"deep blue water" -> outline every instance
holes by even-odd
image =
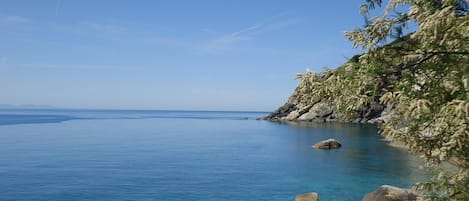
[[[401,150],[388,146],[377,133],[377,129],[370,125],[330,123],[311,124],[298,126],[254,120],[267,113],[249,112],[228,112],[93,110],[0,110],[0,200],[103,200],[214,201],[268,201],[293,201],[296,194],[314,191],[319,193],[320,200],[327,201],[361,200],[364,195],[383,184],[409,187],[423,176],[418,170],[419,162],[417,158]],[[311,148],[312,143],[334,137],[343,143],[343,148],[336,150],[316,150]]]

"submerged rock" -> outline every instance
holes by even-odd
[[[318,193],[314,192],[312,192],[308,193],[300,194],[295,197],[295,201],[318,201]]]
[[[341,147],[343,145],[340,142],[334,139],[329,139],[317,143],[313,145],[313,148],[320,149],[336,149]]]
[[[410,189],[404,189],[392,186],[386,185],[382,186],[376,190],[367,194],[362,200],[363,201],[414,201],[417,199],[418,195],[416,192]]]

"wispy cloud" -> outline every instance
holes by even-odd
[[[204,42],[197,48],[205,52],[220,51],[229,50],[233,48],[233,47],[241,42],[246,41],[252,40],[253,39],[253,35],[262,28],[262,24],[258,24],[240,30],[238,31],[223,35],[213,39]]]
[[[219,34],[219,32],[213,29],[209,28],[203,28],[199,31],[201,31],[208,34]]]
[[[205,52],[217,52],[221,51],[232,50],[236,48],[240,44],[244,42],[251,41],[258,35],[262,34],[269,31],[273,31],[297,24],[299,21],[298,19],[290,18],[288,17],[289,13],[279,13],[281,14],[272,17],[260,23],[257,23],[252,25],[230,33],[224,34],[215,38],[203,42],[196,48]],[[203,29],[205,30],[214,30],[212,29]],[[215,31],[211,32],[215,34]]]
[[[80,25],[93,30],[106,33],[121,33],[125,31],[126,30],[124,27],[112,24],[104,23],[100,23],[88,21],[83,21],[79,23],[81,24]]]
[[[61,0],[57,0],[56,3],[55,12],[55,16],[59,16],[59,12],[60,8]]]
[[[178,48],[188,48],[189,44],[189,43],[176,38],[159,36],[155,35],[153,35],[149,37],[142,37],[144,43],[149,44],[151,44],[165,47]]]
[[[20,23],[24,23],[29,21],[30,20],[24,17],[15,15],[10,15],[12,16],[8,16],[4,17],[4,21],[8,23],[15,23],[13,24]]]

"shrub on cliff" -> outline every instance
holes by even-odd
[[[455,173],[442,172],[433,180],[419,184],[418,188],[422,190],[428,190],[426,200],[469,200],[469,94],[469,18],[466,1],[450,0],[391,0],[386,7],[382,16],[371,18],[364,29],[356,29],[344,34],[353,42],[355,47],[361,46],[369,52],[359,59],[363,70],[377,82],[384,82],[391,77],[398,80],[393,86],[381,89],[383,94],[380,101],[393,104],[396,109],[392,120],[382,126],[383,134],[408,144],[411,150],[422,154],[429,164],[439,164],[443,161],[451,159],[458,161],[459,170]],[[401,41],[401,45],[377,47],[388,39],[401,35],[403,27],[412,21],[419,25],[417,31]],[[362,6],[362,12],[367,14],[367,10],[381,4],[381,0],[367,0],[367,4]],[[395,9],[399,6],[409,6],[408,12],[400,13]]]
[[[376,101],[394,108],[392,119],[381,126],[382,134],[390,138],[407,144],[411,151],[422,154],[430,166],[438,166],[441,162],[450,160],[456,161],[458,170],[454,172],[441,171],[435,178],[417,185],[418,189],[426,192],[423,200],[469,200],[469,29],[469,12],[466,0],[390,0],[381,16],[368,17],[368,11],[382,4],[382,0],[367,0],[361,9],[367,20],[366,27],[344,33],[354,43],[354,47],[362,47],[366,53],[335,70],[318,73],[309,72],[297,76],[302,79],[298,88],[303,91],[307,99],[326,98],[336,106],[340,112],[351,116],[356,115],[357,111]],[[401,38],[404,28],[410,23],[417,24],[417,31]],[[390,39],[395,41],[386,45]],[[398,12],[403,9],[407,12]]]

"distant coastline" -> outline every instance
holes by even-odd
[[[198,111],[176,110],[147,110],[99,109],[70,109],[48,108],[2,108],[0,111],[0,125],[28,124],[45,123],[59,123],[72,120],[101,119],[141,119],[164,118],[197,119],[215,119],[238,120],[253,120],[260,116],[264,116],[270,113],[268,112],[246,111]]]

